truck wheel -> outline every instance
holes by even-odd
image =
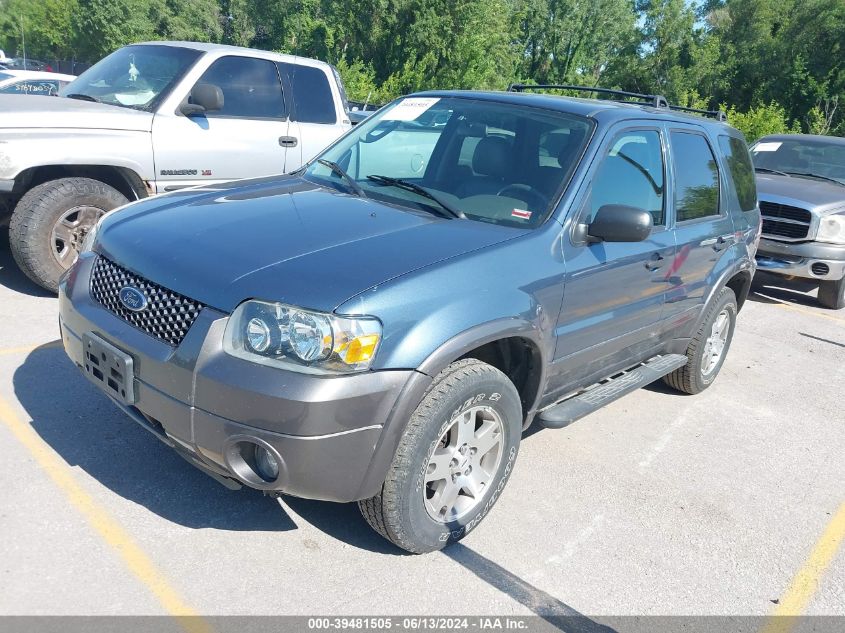
[[[401,439],[381,492],[372,498],[359,502],[360,511],[371,527],[399,547],[413,553],[424,553],[440,549],[450,543],[458,541],[478,525],[498,499],[512,470],[518,452],[522,423],[522,409],[519,394],[511,381],[497,369],[474,358],[453,363],[436,377],[427,393],[413,414]]]
[[[11,251],[16,262],[23,272],[35,283],[53,292],[57,292],[59,276],[75,262],[86,234],[104,213],[128,202],[127,198],[110,186],[94,179],[73,177],[48,181],[33,188],[22,197],[15,208],[10,222],[9,235]]]
[[[685,393],[692,394],[699,393],[711,385],[720,371],[728,352],[734,331],[738,309],[735,294],[730,288],[723,288],[708,310],[698,331],[689,343],[686,353],[688,360],[687,364],[665,376],[663,380],[671,387]]]
[[[845,278],[838,280],[829,280],[821,281],[819,285],[818,298],[819,302],[825,307],[836,310],[841,309],[845,306]]]

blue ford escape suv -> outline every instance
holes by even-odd
[[[398,99],[357,126],[297,173],[182,191],[134,203],[105,216],[87,237],[84,251],[60,283],[61,332],[67,354],[122,410],[198,467],[226,485],[339,502],[358,501],[366,522],[402,549],[420,553],[438,549],[474,530],[499,497],[515,464],[522,432],[533,422],[556,429],[659,377],[682,392],[698,393],[711,384],[722,366],[754,272],[760,221],[752,167],[743,137],[719,119],[680,112],[660,97],[611,92],[608,100],[568,98],[515,86],[510,92],[429,92]]]

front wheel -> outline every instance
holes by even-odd
[[[428,392],[413,414],[403,435],[381,491],[378,495],[358,503],[363,516],[376,531],[398,546],[412,553],[424,553],[436,550],[461,539],[481,522],[498,499],[512,470],[518,452],[522,423],[522,410],[519,395],[512,382],[497,369],[474,358],[453,363],[437,376]]]
[[[838,310],[845,307],[845,277],[839,280],[829,280],[821,281],[819,285],[818,298],[819,302],[824,306],[831,309]]]
[[[75,262],[86,235],[104,213],[128,202],[127,198],[110,186],[94,179],[73,177],[54,180],[40,184],[29,191],[20,199],[11,218],[9,231],[10,247],[14,258],[19,267],[32,281],[53,292],[57,292],[59,276]]]

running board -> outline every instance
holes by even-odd
[[[678,354],[658,355],[642,364],[603,381],[572,397],[541,411],[538,415],[539,422],[543,427],[557,429],[565,427],[611,402],[650,383],[683,366],[688,362],[687,356]]]

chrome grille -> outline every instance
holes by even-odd
[[[812,215],[808,210],[783,204],[761,201],[760,207],[763,223],[762,232],[764,236],[795,241],[807,238],[812,220]]]
[[[200,303],[138,276],[100,255],[94,265],[91,279],[90,290],[92,297],[111,312],[147,334],[173,346],[179,345],[204,306]],[[139,311],[129,310],[119,299],[120,290],[127,286],[131,286],[141,291],[147,297],[147,306]]]

